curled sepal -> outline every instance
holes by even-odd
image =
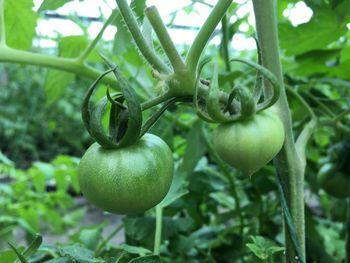
[[[258,103],[256,107],[256,111],[259,112],[273,105],[278,99],[282,88],[281,85],[274,74],[263,66],[253,62],[241,59],[232,59],[231,62],[240,62],[252,67],[261,73],[265,79],[266,78],[271,84],[271,88],[270,92],[264,91],[265,96],[268,94],[268,96],[269,97],[264,97],[264,100],[260,103]],[[263,85],[259,86],[258,84],[255,89],[264,89]],[[259,94],[262,92],[254,91],[255,94]],[[258,80],[257,84],[258,83],[262,83],[263,82]],[[267,87],[264,88],[267,89]]]
[[[234,91],[237,95],[238,98],[239,96],[240,106],[240,114],[242,118],[248,118],[255,114],[256,112],[256,106],[254,98],[249,90],[245,87],[238,87],[234,89]]]
[[[98,103],[92,111],[92,112],[90,120],[90,131],[91,135],[102,147],[107,148],[116,148],[120,145],[116,142],[108,136],[106,134],[103,127],[102,120],[103,116],[105,112],[108,101],[108,97],[103,97]]]
[[[208,122],[214,122],[218,123],[229,122],[240,120],[252,116],[255,112],[255,102],[253,97],[250,91],[246,88],[240,87],[234,88],[230,94],[225,107],[221,100],[220,102],[221,94],[219,87],[218,76],[218,69],[215,64],[213,73],[213,77],[210,82],[209,87],[208,93],[205,99],[205,109],[202,109],[199,104],[197,96],[197,90],[195,94],[194,104],[197,111],[198,116]],[[230,112],[231,107],[234,107],[234,112]],[[233,99],[237,98],[237,100]]]
[[[204,121],[214,123],[215,121],[209,116],[205,110],[201,108],[201,106],[199,102],[198,91],[200,76],[202,70],[206,64],[210,62],[210,58],[206,58],[199,63],[197,76],[194,94],[193,102],[193,106],[199,118],[203,119]]]
[[[160,117],[166,110],[168,108],[176,102],[182,100],[182,98],[180,97],[176,97],[172,98],[167,101],[146,121],[141,130],[140,137],[141,137],[151,129],[152,127]]]
[[[93,137],[91,131],[90,127],[90,123],[92,107],[90,100],[93,93],[99,83],[105,76],[113,71],[113,69],[110,69],[103,73],[95,80],[86,93],[84,97],[81,109],[82,115],[82,119],[85,127],[91,136]]]
[[[208,113],[212,120],[216,122],[225,122],[229,120],[229,115],[226,115],[221,108],[220,101],[220,93],[218,79],[218,68],[216,64],[214,66],[213,78],[211,80],[209,87],[209,92],[206,98],[206,109]]]
[[[135,143],[139,138],[141,132],[142,124],[142,111],[140,103],[138,101],[136,94],[125,78],[122,75],[120,69],[116,66],[109,60],[106,57],[102,56],[106,64],[111,68],[113,68],[113,72],[117,79],[120,85],[121,91],[124,99],[126,103],[127,109],[122,109],[120,112],[118,122],[118,131],[117,138],[113,138],[114,147],[118,147],[130,145]]]

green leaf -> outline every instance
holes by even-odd
[[[139,257],[133,259],[130,261],[128,262],[131,263],[160,263],[162,262],[160,257],[156,255],[151,255],[147,256]]]
[[[71,239],[76,242],[80,243],[85,247],[89,249],[94,251],[99,243],[102,236],[102,232],[103,228],[107,224],[98,224],[100,225],[96,225],[85,227],[73,235]]]
[[[24,250],[23,255],[27,257],[29,257],[35,253],[39,248],[41,245],[43,240],[41,235],[40,234],[36,234],[33,240],[28,247]]]
[[[65,90],[74,80],[75,74],[69,73],[59,70],[49,70],[47,73],[44,88],[45,86],[45,90],[46,100],[47,104],[50,104],[58,99],[63,94]],[[58,45],[59,55],[61,57],[69,58],[73,58],[79,56],[81,52],[85,49],[88,44],[87,38],[84,36],[68,36],[62,38]]]
[[[215,193],[210,193],[210,195],[209,196],[219,203],[221,205],[230,209],[234,210],[235,208],[235,202],[234,198],[229,195],[229,194],[222,192],[213,192]]]
[[[12,250],[4,250],[6,251],[1,251],[0,254],[0,262],[13,262],[18,258],[16,253]]]
[[[38,11],[40,12],[42,11],[51,10],[55,10],[61,7],[67,3],[70,2],[74,1],[72,0],[44,0],[41,5]]]
[[[268,239],[261,236],[251,236],[253,243],[247,243],[246,245],[258,258],[262,260],[266,260],[276,253],[284,250],[284,247],[278,246],[275,245],[275,243]]]
[[[124,53],[131,47],[130,43],[134,44],[131,35],[126,26],[124,22],[120,13],[118,13],[113,23],[117,28],[117,32],[114,38],[113,47],[113,54],[118,55],[120,55]]]
[[[117,247],[122,249],[131,254],[137,254],[142,256],[148,254],[152,253],[151,251],[145,248],[136,246],[133,246],[125,244],[122,244],[118,246]]]
[[[83,247],[79,244],[76,244],[72,245],[66,245],[59,248],[59,252],[61,256],[65,256],[75,261],[75,262],[94,263],[101,263],[105,261],[97,259],[96,258],[95,260],[93,251]]]
[[[322,49],[326,49],[327,45],[339,39],[347,30],[345,22],[340,20],[336,13],[331,10],[326,9],[324,10],[318,10],[314,17],[307,23],[299,25],[298,27],[294,27],[290,24],[279,24],[279,30],[280,40],[282,48],[286,50],[286,55],[298,55],[313,50]]]
[[[5,0],[5,6],[4,4],[5,12],[5,25],[6,39],[7,45],[13,48],[24,50],[29,50],[32,46],[32,40],[36,34],[35,30],[37,21],[37,17],[36,13],[32,10],[33,6],[33,0]]]
[[[163,208],[170,205],[178,199],[185,195],[189,192],[187,188],[189,182],[185,179],[186,175],[185,173],[178,171],[177,170],[175,175],[174,175],[172,183],[169,192],[159,205]]]
[[[21,252],[14,246],[10,243],[8,243],[9,245],[13,250],[16,254],[21,263],[29,263]]]
[[[188,133],[187,138],[187,147],[183,157],[182,163],[180,168],[179,169],[180,171],[184,171],[186,173],[191,173],[194,169],[198,162],[206,151],[207,149],[207,145],[204,137],[203,128],[203,122],[199,120],[198,121],[194,123],[190,132]]]

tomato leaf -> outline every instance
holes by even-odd
[[[6,39],[7,45],[13,48],[24,50],[29,50],[32,46],[32,41],[36,34],[35,30],[37,22],[37,17],[36,13],[32,10],[33,6],[33,1],[29,0],[15,0],[17,1],[9,0],[5,0],[4,10],[5,14],[4,13],[6,23],[5,24]]]
[[[72,0],[44,0],[41,5],[39,9],[38,8],[38,12],[40,12],[48,10],[55,10],[65,5],[66,3],[74,1]]]

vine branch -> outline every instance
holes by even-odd
[[[276,111],[283,123],[285,131],[285,142],[283,148],[276,157],[274,161],[277,170],[280,176],[287,203],[290,210],[291,216],[295,225],[298,241],[303,259],[305,262],[305,228],[304,195],[304,173],[305,169],[296,148],[292,127],[291,115],[283,82],[283,77],[279,54],[279,46],[277,29],[276,0],[253,0],[254,14],[255,14],[257,34],[260,46],[263,66],[270,70],[276,76],[282,87],[279,99],[275,105]],[[291,234],[284,223],[285,234],[286,250],[285,258],[287,262],[295,262],[296,256],[292,239]]]
[[[202,53],[216,27],[220,22],[222,18],[231,4],[233,0],[219,0],[202,26],[195,39],[188,53],[186,60],[186,64],[189,68],[190,72],[195,73],[200,57]]]
[[[113,21],[116,17],[118,13],[116,11],[112,11],[112,12],[108,19],[106,20],[101,29],[95,38],[87,47],[81,54],[77,59],[77,62],[82,63],[85,61],[85,60],[90,54],[98,42],[101,38],[105,30]]]
[[[68,58],[50,56],[48,55],[38,54],[31,52],[13,49],[8,47],[0,47],[0,62],[5,62],[21,64],[27,64],[56,69],[76,74],[87,77],[94,80],[98,78],[101,74],[101,72],[87,65],[79,63],[74,59]],[[115,78],[110,76],[106,76],[102,81],[103,83],[111,85],[113,88],[118,89],[119,85]]]
[[[1,29],[0,36],[0,46],[2,47],[6,47],[6,33],[5,22],[4,5],[4,0],[0,0],[0,31]]]
[[[116,0],[118,6],[122,16],[138,48],[144,57],[150,64],[154,68],[160,72],[165,73],[170,73],[170,69],[157,55],[149,46],[143,35],[139,28],[138,24],[134,15],[131,9],[125,0]]]
[[[155,32],[166,54],[170,61],[175,72],[179,72],[185,68],[185,65],[174,44],[170,37],[166,28],[162,20],[156,7],[155,6],[151,6],[144,11]]]

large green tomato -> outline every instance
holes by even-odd
[[[246,174],[250,175],[260,169],[270,161],[280,150],[284,142],[284,130],[283,125],[278,116],[272,111],[266,110],[256,114],[250,118],[245,120],[231,123],[224,123],[219,125],[214,132],[213,137],[213,146],[218,155],[226,162],[230,165],[242,171]]]
[[[123,214],[134,214],[146,211],[159,203],[165,196],[169,190],[172,180],[174,165],[171,151],[167,144],[160,138],[151,134],[145,134],[136,144],[118,149],[105,149],[95,142],[86,152],[79,163],[78,172],[78,178],[82,193],[91,203],[104,210],[112,213]]]
[[[319,171],[318,176],[318,181],[321,187],[329,194],[335,197],[340,198],[346,198],[350,196],[350,176],[349,174],[345,174],[338,170],[337,169],[335,165],[331,163],[327,163],[323,165]]]

